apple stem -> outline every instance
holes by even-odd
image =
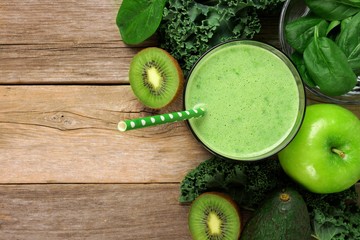
[[[342,158],[345,158],[345,153],[342,151],[336,148],[332,148],[331,150],[333,150],[331,151],[337,154]]]

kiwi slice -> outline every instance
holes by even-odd
[[[154,47],[148,47],[137,53],[133,58],[130,65],[129,75],[129,79],[132,90],[139,100],[146,106],[154,109],[158,109],[166,106],[171,103],[182,90],[183,84],[183,73],[176,59],[171,56],[168,52],[160,48]]]
[[[241,223],[239,210],[236,204],[229,196],[222,193],[214,192],[206,192],[197,197],[192,204],[189,211],[189,215],[188,224],[191,235],[194,240],[235,240],[239,239],[241,228]]]

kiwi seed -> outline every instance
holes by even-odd
[[[235,240],[239,239],[241,228],[241,223],[239,210],[235,202],[228,196],[222,193],[212,192],[208,192],[202,194],[194,200],[190,208],[188,222],[191,235],[194,240]]]
[[[177,61],[167,52],[160,48],[154,47],[150,47],[142,50],[134,56],[130,64],[129,79],[132,90],[139,100],[146,106],[154,109],[158,109],[166,106],[172,102],[181,91],[183,86],[183,73]]]

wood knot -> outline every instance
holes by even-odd
[[[61,129],[68,129],[76,124],[76,120],[73,118],[69,116],[69,114],[62,112],[57,112],[53,114],[48,118],[52,123],[55,123],[55,125],[54,127]]]

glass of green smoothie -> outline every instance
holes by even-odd
[[[188,119],[187,123],[192,133],[209,151],[218,156],[228,159],[249,161],[263,159],[275,154],[282,149],[293,139],[301,125],[305,110],[306,101],[304,89],[300,76],[292,63],[282,52],[267,44],[251,40],[237,40],[220,44],[209,50],[199,59],[190,72],[184,93],[184,109],[190,109],[202,107],[207,110],[203,117]]]

